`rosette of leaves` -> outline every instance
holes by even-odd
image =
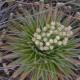
[[[9,28],[8,27],[9,31],[12,31],[12,34],[7,34],[6,37],[8,40],[8,44],[6,47],[7,50],[7,47],[9,51],[14,52],[5,56],[3,56],[3,59],[15,59],[6,66],[10,68],[14,68],[18,67],[18,69],[14,72],[15,73],[11,76],[15,78],[16,77],[19,75],[21,75],[20,78],[20,80],[24,80],[26,77],[30,77],[31,80],[40,80],[38,79],[47,80],[58,80],[58,79],[62,80],[66,80],[71,79],[77,77],[77,75],[76,73],[78,68],[77,68],[80,63],[80,61],[76,59],[77,56],[80,51],[77,47],[80,45],[79,40],[80,42],[80,38],[76,36],[80,35],[79,34],[79,28],[69,27],[72,26],[75,22],[75,21],[80,21],[73,18],[72,15],[65,18],[64,17],[64,13],[63,15],[60,11],[59,13],[56,8],[54,9],[50,8],[49,10],[44,11],[34,14],[33,16],[28,13],[28,11],[26,11],[26,13],[28,17],[25,18],[18,14],[17,15],[19,19],[18,21],[13,19],[12,24]],[[64,40],[67,36],[67,42],[65,42],[64,41]],[[46,34],[42,37],[42,33]],[[50,33],[50,37],[49,34],[47,37],[47,33]],[[44,48],[44,46],[46,46],[49,48]],[[51,30],[53,32],[48,32]],[[45,37],[47,39],[42,39]],[[37,33],[36,37],[35,34],[35,33]],[[42,44],[39,43],[41,42]],[[35,10],[34,12],[36,12]],[[74,21],[72,20],[76,20]],[[46,29],[47,27],[47,31]],[[66,31],[67,29],[67,33]],[[35,41],[34,39],[35,37]],[[63,41],[64,43],[63,45]],[[53,40],[50,40],[51,39]],[[46,43],[47,42],[49,43]],[[40,46],[41,45],[43,46]]]

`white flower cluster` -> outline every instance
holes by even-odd
[[[59,22],[55,23],[57,22],[50,22],[52,23],[48,24],[44,27],[43,28],[42,30],[39,28],[36,29],[36,32],[35,32],[33,37],[32,40],[38,48],[42,51],[54,50],[53,49],[55,45],[61,46],[59,45],[66,45],[68,41],[68,39],[72,34],[73,36],[73,32],[71,31],[72,27],[71,26],[65,27],[60,23]]]

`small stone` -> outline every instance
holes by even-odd
[[[12,13],[10,13],[10,17],[13,17],[14,14]]]
[[[17,5],[20,7],[22,7],[22,4]]]

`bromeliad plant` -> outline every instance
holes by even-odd
[[[8,34],[7,33],[6,38],[8,38],[9,44],[6,48],[8,48],[8,50],[14,52],[5,56],[3,56],[3,60],[4,58],[7,59],[16,59],[14,60],[8,64],[9,69],[10,68],[14,68],[18,67],[18,68],[11,77],[15,77],[14,78],[21,74],[20,79],[20,80],[24,80],[26,77],[30,77],[30,79],[33,80],[40,80],[38,79],[47,80],[56,80],[60,79],[61,80],[66,80],[74,78],[72,77],[77,77],[77,74],[74,72],[76,72],[78,68],[77,68],[80,63],[80,61],[76,59],[80,50],[76,48],[80,45],[79,40],[80,42],[80,38],[75,37],[79,35],[79,33],[77,33],[79,29],[78,27],[76,28],[75,28],[71,26],[75,21],[73,21],[73,19],[75,20],[72,16],[72,15],[65,18],[64,19],[64,14],[61,12],[56,11],[58,10],[57,6],[54,10],[51,6],[49,9],[35,14],[34,15],[30,15],[28,11],[26,11],[26,14],[29,16],[25,18],[18,14],[17,15],[19,19],[18,21],[13,20],[12,23],[11,27],[7,28],[10,29],[8,30],[13,32],[13,34]],[[34,12],[36,12],[35,9]],[[30,73],[30,76],[29,75]]]

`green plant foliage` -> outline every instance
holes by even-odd
[[[38,28],[42,31],[43,29],[46,25],[51,23],[52,21],[56,23],[59,22],[61,23],[62,26],[63,24],[66,29],[68,24],[69,25],[71,21],[70,19],[70,17],[66,17],[68,18],[63,20],[65,21],[61,22],[60,22],[63,17],[62,14],[57,16],[56,15],[56,8],[53,12],[53,9],[48,9],[50,10],[41,13],[37,13],[34,15],[33,16],[28,13],[29,12],[25,13],[29,16],[26,18],[23,17],[19,14],[17,14],[19,21],[17,21],[13,20],[12,23],[11,27],[8,29],[15,33],[11,34],[6,35],[6,36],[10,41],[9,45],[5,47],[8,49],[8,50],[13,52],[14,53],[4,56],[3,57],[3,58],[8,59],[12,58],[15,59],[15,60],[8,64],[8,67],[16,68],[18,66],[20,67],[14,72],[15,73],[11,76],[15,78],[16,77],[20,74],[22,73],[20,80],[24,80],[29,74],[31,74],[30,76],[31,80],[39,80],[41,78],[43,80],[58,80],[59,77],[62,80],[68,79],[69,78],[73,78],[70,76],[75,76],[76,78],[76,73],[75,75],[74,71],[77,71],[76,65],[79,65],[80,63],[80,61],[76,60],[77,55],[78,57],[78,52],[80,52],[80,50],[76,48],[79,44],[80,46],[79,40],[80,42],[80,38],[74,38],[80,33],[75,34],[75,30],[77,29],[72,29],[72,30],[74,34],[70,36],[67,44],[65,45],[59,45],[55,44],[53,45],[54,47],[52,50],[44,51],[39,50],[35,44],[32,40],[33,36],[34,38],[34,33],[35,33],[37,28]],[[54,25],[55,29],[56,28],[60,27],[58,25]],[[51,37],[55,36],[56,35],[52,35]],[[69,20],[70,20],[70,21],[66,21]]]

